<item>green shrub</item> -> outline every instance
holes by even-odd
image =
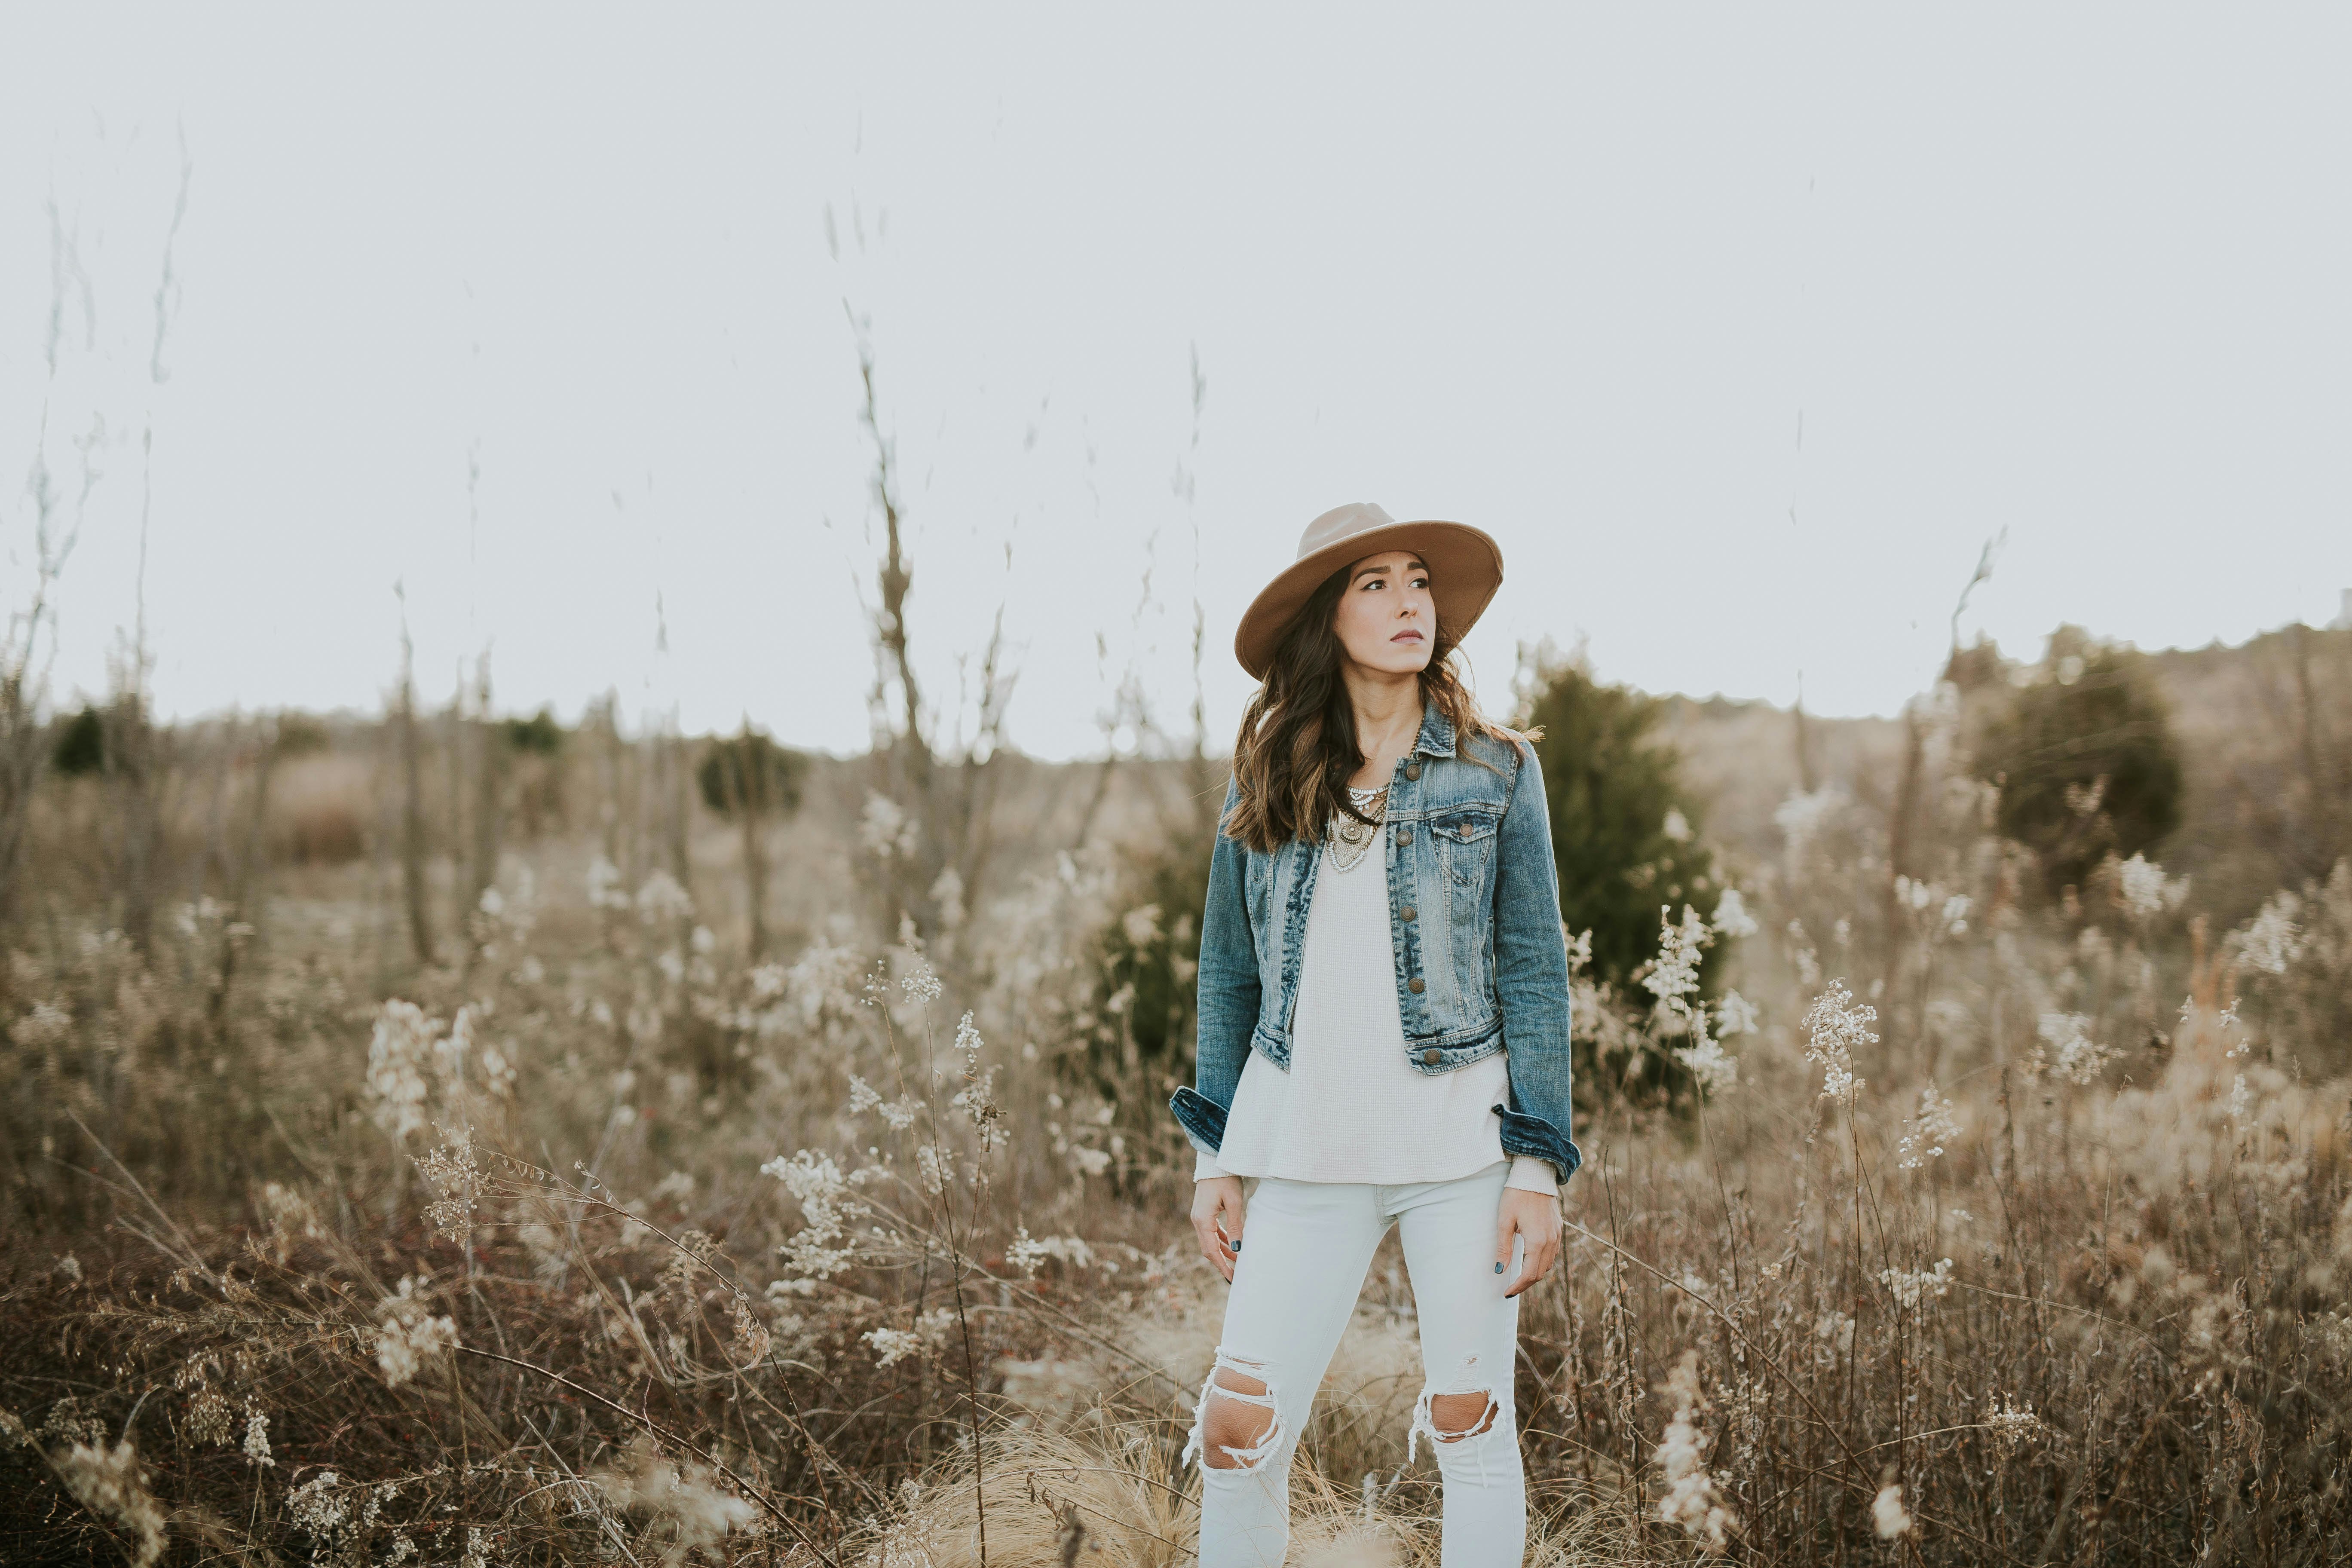
[[[1678,753],[1651,737],[1664,712],[1664,702],[1630,689],[1598,682],[1580,658],[1542,665],[1526,723],[1543,731],[1535,747],[1543,770],[1564,921],[1571,933],[1591,931],[1592,978],[1624,991],[1657,951],[1661,907],[1692,904],[1704,914],[1712,911],[1718,895],[1711,855],[1699,837],[1700,813],[1680,784]],[[1719,950],[1710,950],[1702,975],[1706,996],[1714,994],[1714,962]]]
[[[1997,828],[2032,850],[2050,892],[2082,884],[2090,870],[2110,853],[2124,858],[2152,849],[2178,827],[2181,816],[2182,767],[2168,711],[2139,654],[2095,640],[2069,626],[2053,636],[2045,660],[1984,721],[1973,745],[1979,774],[2000,789]]]
[[[1119,911],[1105,926],[1097,944],[1097,1013],[1103,1022],[1092,1038],[1086,1060],[1091,1087],[1122,1102],[1139,1095],[1154,1112],[1178,1084],[1191,1081],[1196,1020],[1196,978],[1202,918],[1205,904],[1213,841],[1202,831],[1187,828],[1148,848],[1125,852]]]
[[[799,809],[808,760],[804,754],[779,746],[766,735],[747,728],[740,734],[710,742],[697,770],[697,780],[703,801],[714,813],[730,819],[741,811],[755,818],[788,816]]]
[[[105,737],[103,718],[96,710],[87,705],[76,715],[63,723],[52,753],[52,764],[57,772],[68,776],[82,776],[100,772],[105,763]]]
[[[567,734],[548,707],[543,707],[529,719],[509,719],[502,725],[509,747],[520,752],[552,757],[560,752]]]

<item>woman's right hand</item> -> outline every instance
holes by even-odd
[[[1225,1174],[1196,1182],[1191,1218],[1204,1256],[1228,1283],[1232,1282],[1243,1236],[1244,1200],[1241,1178]]]

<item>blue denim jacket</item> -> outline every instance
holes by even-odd
[[[1458,755],[1454,726],[1430,704],[1412,751],[1393,773],[1385,810],[1392,952],[1408,1064],[1427,1076],[1449,1071],[1507,1049],[1510,1105],[1498,1105],[1503,1151],[1548,1160],[1564,1184],[1582,1160],[1570,1137],[1570,1008],[1567,956],[1541,772],[1530,746],[1471,735]],[[1322,853],[1303,838],[1262,854],[1220,833],[1214,845],[1199,957],[1195,1086],[1177,1089],[1170,1106],[1195,1147],[1215,1152],[1250,1048],[1287,1071],[1307,921]],[[1238,785],[1229,785],[1223,812],[1231,813]]]

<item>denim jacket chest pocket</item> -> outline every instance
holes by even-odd
[[[1427,849],[1413,860],[1417,904],[1428,913],[1422,920],[1423,990],[1419,997],[1420,1033],[1458,1038],[1477,1033],[1496,1016],[1498,1004],[1492,984],[1493,921],[1492,917],[1498,829],[1506,805],[1502,800],[1475,799],[1429,806],[1423,821]]]

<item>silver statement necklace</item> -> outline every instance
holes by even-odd
[[[1328,847],[1334,872],[1344,873],[1352,869],[1365,858],[1384,817],[1387,785],[1375,789],[1348,788],[1351,803],[1370,822],[1359,821],[1343,814],[1336,816]]]

